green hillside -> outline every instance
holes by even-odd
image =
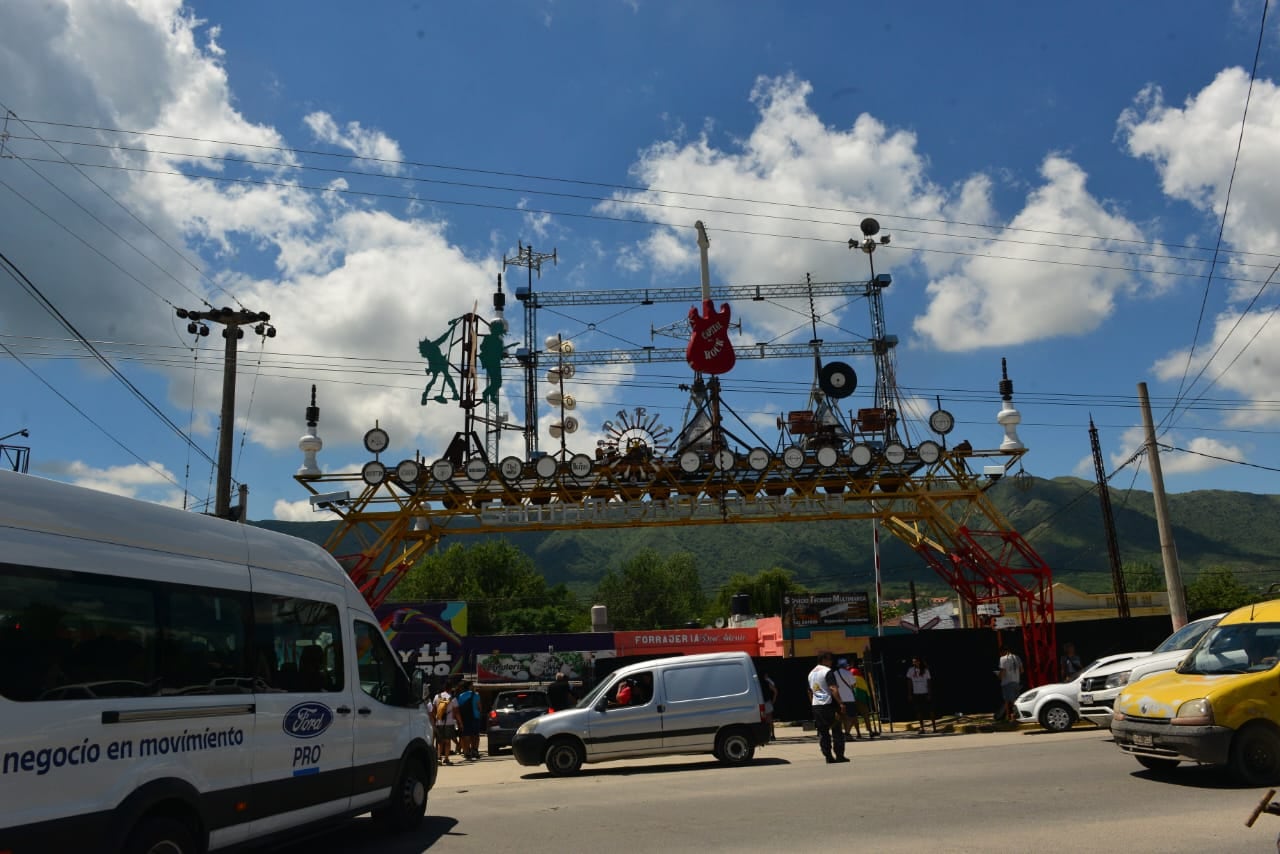
[[[578,592],[590,592],[605,571],[647,548],[663,553],[686,550],[696,556],[704,584],[713,589],[735,572],[750,573],[779,566],[792,572],[798,581],[812,589],[869,589],[874,580],[870,521],[843,521],[629,529],[467,535],[455,538],[466,543],[500,535],[530,556],[551,584],[563,582]],[[987,494],[1054,571],[1054,578],[1093,593],[1110,589],[1110,571],[1098,495],[1090,489],[1093,483],[1074,478],[1026,479],[1019,483],[1007,478]],[[1280,553],[1280,496],[1224,491],[1198,491],[1168,496],[1176,544],[1186,580],[1208,566],[1227,565],[1253,584],[1280,580],[1276,558]],[[1122,561],[1160,566],[1160,549],[1152,496],[1150,492],[1112,490],[1111,497]],[[946,587],[921,558],[894,537],[881,535],[883,579],[887,588],[898,589],[910,581],[933,591]],[[263,521],[255,524],[323,543],[334,524]],[[358,551],[356,543],[348,543],[344,551]]]

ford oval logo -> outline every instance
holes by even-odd
[[[330,726],[334,719],[333,712],[325,705],[315,702],[304,702],[291,707],[284,717],[282,726],[285,733],[296,738],[307,739],[316,737],[324,733]]]

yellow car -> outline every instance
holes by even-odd
[[[1280,617],[1280,599],[1236,609],[1205,635],[1175,670],[1154,675],[1128,685],[1115,701],[1112,733],[1116,744],[1148,769],[1164,772],[1173,769],[1180,761],[1229,766],[1236,776],[1250,785],[1280,784]]]

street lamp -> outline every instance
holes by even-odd
[[[12,437],[20,435],[25,438],[29,436],[29,429],[24,428],[20,430],[0,437],[0,441],[3,441]]]

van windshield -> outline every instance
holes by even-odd
[[[1280,623],[1247,623],[1216,627],[1206,634],[1188,657],[1177,669],[1178,673],[1212,675],[1262,672],[1274,668],[1280,661]]]

